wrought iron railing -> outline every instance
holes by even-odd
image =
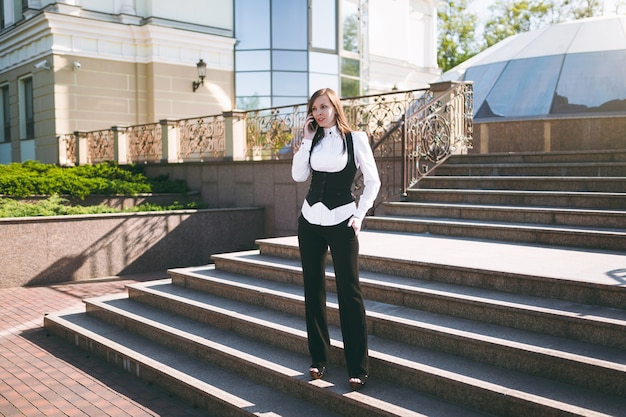
[[[378,203],[403,197],[409,187],[415,186],[419,180],[452,154],[464,152],[472,146],[473,120],[473,91],[471,83],[439,83],[430,88],[341,99],[342,104],[352,126],[367,133],[378,165],[382,184]],[[186,119],[90,132],[77,132],[59,137],[60,153],[68,165],[83,158],[82,163],[94,163],[110,160],[126,163],[190,162],[194,161],[219,160],[233,155],[227,155],[226,143],[235,139],[227,137],[227,125],[235,119],[245,121],[244,148],[237,159],[258,160],[291,158],[301,142],[307,107],[305,103],[289,106],[230,113],[227,120],[226,114]],[[362,186],[362,178],[355,181],[355,195]]]
[[[127,161],[134,163],[145,163],[159,161],[162,159],[163,152],[162,129],[160,123],[153,123],[136,126],[133,126],[125,128],[125,133],[128,146],[128,156]]]
[[[176,124],[179,140],[179,145],[178,160],[185,161],[193,160],[202,161],[213,158],[221,158],[225,156],[225,128],[224,117],[221,115],[179,120]]]

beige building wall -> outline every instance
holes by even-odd
[[[220,114],[232,108],[234,93],[234,39],[232,35],[232,3],[221,3],[220,12],[213,15],[223,20],[225,27],[210,27],[172,21],[152,15],[145,18],[135,15],[115,15],[84,9],[73,4],[57,3],[31,17],[2,36],[3,48],[0,52],[0,85],[9,85],[11,108],[11,143],[0,143],[0,161],[21,161],[32,158],[48,163],[55,163],[59,161],[58,137],[78,131],[104,130],[114,126],[130,126],[157,122],[162,119],[179,119]],[[20,122],[23,118],[19,93],[20,78],[33,77],[34,140],[22,140]],[[200,58],[207,64],[207,75],[202,86],[194,93],[191,84],[198,79],[196,64]],[[145,9],[144,4],[125,1],[119,13],[127,13]],[[169,2],[156,2],[151,9],[167,10]],[[216,6],[216,1],[206,1],[201,7]],[[45,61],[49,69],[34,66]],[[184,14],[196,13],[193,9],[185,8]],[[134,9],[128,5],[142,6]]]

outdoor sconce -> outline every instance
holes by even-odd
[[[193,81],[193,92],[194,92],[198,89],[200,85],[203,85],[203,82],[206,75],[206,63],[202,60],[204,59],[200,59],[196,65],[199,79],[198,81]]]

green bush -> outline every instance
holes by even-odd
[[[10,198],[0,198],[0,217],[18,217],[110,213],[120,212],[159,211],[206,208],[206,204],[193,202],[185,204],[176,202],[169,206],[160,206],[149,203],[143,204],[127,210],[118,210],[105,205],[89,206],[71,206],[61,195],[82,199],[89,195],[134,195],[146,193],[186,193],[188,188],[183,180],[171,180],[164,175],[153,178],[146,178],[143,166],[133,165],[121,167],[114,163],[104,163],[72,167],[61,167],[50,164],[44,164],[34,161],[28,161],[23,163],[14,163],[7,165],[0,165],[0,195],[19,198],[42,195],[51,197],[37,202],[23,202]]]
[[[206,204],[193,202],[186,204],[175,202],[171,205],[167,206],[160,206],[149,203],[144,204],[128,209],[120,210],[105,205],[87,206],[72,206],[68,205],[68,200],[54,194],[48,198],[37,202],[24,202],[8,198],[0,198],[0,217],[25,217],[46,216],[69,215],[110,213],[152,211],[165,211],[185,209],[197,209],[206,208]]]
[[[23,163],[14,163],[7,165],[0,165],[0,194],[16,197],[26,197],[36,195],[68,195],[75,198],[83,199],[88,195],[94,194],[107,195],[135,195],[143,193],[186,193],[188,189],[184,181],[176,180],[169,180],[166,175],[148,179],[143,172],[143,167],[134,165],[123,167],[111,162],[73,167],[61,167],[50,164],[44,164],[34,161],[28,161]]]

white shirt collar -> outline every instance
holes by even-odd
[[[329,128],[324,128],[324,135],[327,136],[331,135],[333,136],[335,135],[340,136],[339,133],[338,129],[336,125],[333,126]]]

